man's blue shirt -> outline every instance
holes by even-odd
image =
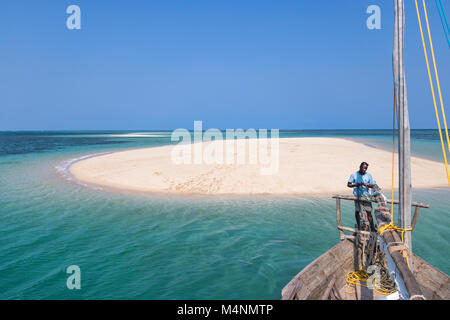
[[[363,175],[361,175],[358,170],[357,172],[351,174],[350,178],[349,178],[348,182],[352,183],[356,183],[375,184],[375,183],[370,173],[366,173]],[[368,188],[364,186],[361,185],[361,186],[353,188],[353,194],[357,197],[370,197],[371,195]]]

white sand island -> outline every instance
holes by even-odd
[[[360,163],[364,161],[369,162],[369,171],[378,185],[385,190],[390,190],[391,182],[391,153],[359,143],[339,138],[280,138],[277,157],[270,158],[278,162],[276,166],[271,163],[273,171],[262,175],[262,167],[268,167],[268,163],[252,162],[247,158],[251,140],[246,139],[246,163],[205,163],[202,158],[197,158],[197,165],[192,153],[192,164],[174,162],[174,148],[181,145],[172,145],[123,151],[95,157],[77,162],[68,169],[74,177],[87,183],[129,191],[198,194],[318,194],[351,193],[351,189],[345,186],[351,173],[357,171]],[[413,157],[411,158],[413,188],[423,188],[447,186],[444,164],[434,161]],[[220,141],[184,145],[183,148],[201,148],[211,151],[223,146]],[[398,182],[397,169],[395,172],[396,186]],[[397,168],[397,157],[395,167]]]

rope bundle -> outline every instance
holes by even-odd
[[[374,291],[380,294],[385,295],[389,295],[397,291],[395,284],[391,279],[385,265],[385,260],[384,253],[377,248],[374,258],[374,265],[379,266],[380,276],[380,280],[377,284],[375,278],[371,281],[371,285]],[[350,287],[356,289],[356,285],[369,288],[369,284],[365,284],[369,281],[370,275],[362,268],[357,271],[348,272],[346,276],[347,287],[345,293],[352,294],[356,291],[350,291]]]

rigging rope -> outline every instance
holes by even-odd
[[[446,170],[448,182],[450,187],[450,174],[447,159],[444,140],[443,141],[442,133],[436,101],[435,93],[429,65],[428,56],[424,38],[422,26],[417,0],[415,0],[416,9],[418,20],[422,41],[426,63],[429,79],[433,100],[438,127],[444,159]],[[427,26],[430,45],[432,54],[437,85],[440,98],[441,106],[441,110],[443,114],[443,118],[444,122],[448,146],[450,152],[450,144],[447,127],[444,108],[442,98],[435,60],[434,53],[431,36],[426,8],[425,2],[426,1],[422,0]]]
[[[392,183],[391,188],[391,200],[392,198],[390,214],[391,212],[391,221],[393,221],[394,198],[394,176],[395,156],[395,128],[396,108],[396,90],[394,90],[394,94],[393,113],[393,121],[392,142],[392,175],[391,179]]]
[[[375,278],[369,282],[370,275],[363,269],[356,271],[348,272],[346,275],[346,282],[347,284],[345,292],[348,294],[352,294],[356,292],[349,289],[351,288],[356,289],[357,284],[362,287],[372,288],[376,292],[383,295],[388,295],[393,293],[397,291],[395,284],[391,279],[387,270],[385,266],[384,259],[384,255],[382,251],[376,250],[373,264],[379,267],[379,282],[377,282]]]
[[[433,44],[430,30],[428,16],[426,7],[425,0],[422,0],[423,4],[423,6],[426,22],[428,35],[429,39],[430,47],[432,55],[433,65],[435,73],[436,82],[437,84],[439,97],[443,119],[446,134],[447,142],[447,146],[450,153],[450,142],[445,114],[444,106],[442,96],[439,78],[436,63]]]
[[[401,233],[402,243],[404,243],[404,232],[413,230],[410,228],[400,228],[394,224],[394,178],[395,156],[395,119],[397,103],[397,88],[398,84],[397,81],[394,81],[394,92],[393,115],[393,120],[392,143],[392,160],[391,167],[392,165],[391,190],[391,201],[390,216],[390,220],[389,224],[385,224],[379,227],[378,233],[381,237],[384,231],[389,230],[393,230],[397,231]],[[395,65],[395,58],[394,60],[394,69],[399,68],[397,77],[401,80],[401,75],[403,72],[399,64]],[[394,54],[401,55],[398,50],[403,44],[398,43],[398,49],[396,50],[394,44]],[[403,255],[407,263],[409,268],[411,269],[408,259],[408,255],[403,252]],[[398,28],[401,22],[396,20],[395,24]],[[382,194],[377,185],[377,193]],[[398,33],[403,32],[400,27],[400,29],[396,30]],[[381,207],[379,202],[379,208],[385,208],[385,203]],[[398,61],[402,61],[401,57],[397,57]],[[448,175],[449,184],[450,186],[450,175]],[[396,11],[396,19],[399,19],[397,13]],[[394,73],[394,79],[396,76],[394,71]],[[449,173],[448,170],[447,168],[447,173]],[[401,97],[401,94],[398,95]],[[385,198],[384,196],[381,197]],[[447,165],[447,159],[446,162]]]
[[[347,272],[346,279],[347,284],[346,293],[355,293],[348,291],[348,287],[356,288],[356,285],[367,287],[372,287],[374,291],[384,295],[391,294],[396,291],[395,285],[390,278],[388,273],[384,265],[384,257],[378,249],[375,256],[375,264],[381,268],[382,276],[380,283],[376,283],[374,279],[370,285],[364,284],[369,281],[370,275],[362,267],[357,271]],[[390,223],[379,227],[378,233],[381,237],[384,231],[393,230],[400,233],[401,237],[401,241],[404,249],[404,233],[407,231],[412,231],[412,228],[400,228],[394,224],[394,177],[395,155],[395,119],[397,106],[396,105],[397,92],[394,87],[393,122],[392,149],[392,175],[391,196]],[[416,9],[420,30],[424,52],[435,111],[444,159],[448,182],[450,187],[450,176],[447,159],[445,144],[443,137],[437,106],[435,93],[428,58],[417,0],[415,0]],[[425,0],[422,0],[432,57],[439,97],[449,153],[450,153],[450,142],[441,91],[430,30]],[[399,250],[403,256],[409,268],[411,269],[408,258],[407,250],[399,248]],[[443,9],[441,7],[446,24],[447,22]],[[379,203],[379,208],[386,208]],[[440,11],[441,20],[444,25]],[[449,39],[446,32],[447,41]]]
[[[450,40],[449,36],[450,30],[448,24],[448,23],[444,9],[443,4],[442,6],[441,0],[436,0],[435,1],[436,5],[438,9],[439,14],[444,31],[448,44],[448,45],[450,49]],[[438,2],[438,1],[439,1],[439,5]]]
[[[397,291],[395,285],[390,278],[388,273],[384,267],[380,269],[381,277],[380,282],[381,283],[377,285],[375,280],[371,281],[373,290],[378,293],[384,295],[389,295]],[[356,285],[369,288],[369,285],[366,285],[370,276],[367,272],[363,270],[358,270],[360,271],[355,271],[347,273],[346,277],[347,287],[345,292],[348,294],[352,294],[356,291],[352,291],[348,288],[351,287],[356,288]]]

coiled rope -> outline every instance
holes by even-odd
[[[357,286],[366,287],[373,290],[382,295],[389,295],[397,291],[395,284],[391,279],[387,270],[385,266],[384,259],[384,255],[381,251],[377,250],[375,256],[375,260],[374,265],[378,266],[380,274],[379,280],[378,284],[375,277],[370,283],[370,287],[368,283],[370,276],[365,270],[361,269],[357,271],[348,272],[346,275],[346,282],[347,284],[345,292],[349,294],[354,294]],[[350,289],[353,288],[353,291]]]
[[[430,85],[438,128],[444,160],[449,187],[450,185],[450,176],[444,139],[443,138],[436,98],[428,59],[428,55],[425,43],[420,15],[417,0],[415,0],[415,4],[424,52]],[[404,232],[413,230],[410,228],[401,228],[395,225],[393,217],[394,210],[394,180],[395,150],[395,126],[396,104],[396,92],[394,89],[393,124],[392,155],[392,179],[391,194],[390,223],[379,227],[378,233],[381,237],[386,230],[393,230],[400,233],[403,246],[404,244]],[[381,276],[380,282],[376,284],[376,278],[372,281],[370,286],[375,291],[383,295],[389,295],[396,291],[395,283],[391,280],[387,271],[384,265],[384,257],[381,252],[377,249],[375,260],[375,264],[380,268]],[[441,90],[432,41],[427,12],[426,7],[425,0],[422,0],[432,58],[435,75],[441,108],[447,143],[449,154],[450,152],[450,142]],[[357,271],[347,272],[346,279],[347,284],[346,293],[355,293],[348,290],[349,287],[356,288],[357,285],[365,287],[370,287],[366,284],[369,280],[370,276],[363,268]],[[400,250],[408,265],[410,267],[406,250]],[[443,24],[441,11],[439,9],[439,13]],[[447,22],[444,11],[445,22]],[[446,34],[447,40],[449,40],[447,33]]]
[[[429,65],[428,56],[425,44],[421,20],[417,0],[415,0],[416,9],[425,57],[429,79],[433,100],[438,127],[447,175],[448,183],[450,187],[450,176],[445,147],[445,143],[443,139],[439,116],[431,73]],[[395,139],[395,114],[396,112],[395,95],[394,91],[394,105],[393,128],[392,162],[392,176],[391,199],[392,199],[390,212],[391,216],[391,220],[389,224],[384,225],[379,228],[378,233],[381,237],[384,231],[389,230],[393,230],[399,232],[401,236],[402,243],[404,243],[404,232],[413,230],[410,228],[400,228],[394,224],[393,210],[394,204],[393,189],[394,191],[394,161]],[[450,142],[444,108],[435,58],[431,35],[425,1],[426,0],[422,0],[424,13],[426,22],[429,40],[431,50],[436,81],[438,89],[442,115],[446,134],[447,143],[450,153]],[[403,250],[402,254],[410,268],[408,256],[405,250]]]

